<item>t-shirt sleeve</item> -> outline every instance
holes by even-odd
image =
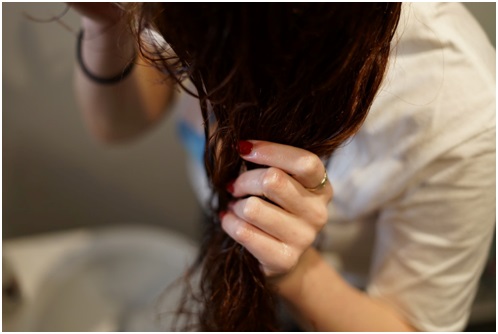
[[[385,301],[398,311],[416,328],[423,331],[461,331],[465,326],[469,316],[471,306],[494,232],[496,197],[495,127],[491,127],[474,138],[458,146],[434,161],[421,171],[425,175],[419,175],[423,181],[410,187],[383,209],[378,218],[376,234],[377,239],[369,284],[366,290],[371,296]]]

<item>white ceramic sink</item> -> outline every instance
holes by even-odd
[[[196,254],[196,247],[183,237],[159,228],[133,225],[94,230],[79,230],[4,241],[3,249],[4,259],[10,263],[19,285],[22,296],[16,307],[7,307],[4,299],[3,322],[3,330],[14,331],[166,331],[171,318],[160,315],[168,309],[174,310],[179,293],[179,289],[173,289],[171,293],[160,297],[165,288],[179,277],[193,260]]]

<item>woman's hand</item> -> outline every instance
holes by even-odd
[[[108,27],[113,25],[117,23],[121,18],[124,12],[123,8],[119,3],[103,2],[95,2],[91,3],[83,2],[72,2],[67,3],[80,14],[81,14],[85,21],[91,22],[96,25],[104,27]]]
[[[136,37],[129,24],[125,10],[119,3],[68,3],[82,16],[81,55],[81,60],[77,67],[75,79],[75,87],[78,103],[90,130],[95,137],[104,143],[117,143],[129,140],[143,133],[159,121],[169,108],[166,108],[172,100],[174,89],[172,82],[164,80],[164,75],[142,58],[142,53],[145,49],[142,43],[140,50]],[[103,85],[90,77],[81,70],[82,65],[95,77],[102,78],[114,78],[122,74],[125,69],[129,67],[132,62],[140,66],[134,66],[129,76],[111,85]]]
[[[239,151],[243,159],[267,167],[243,172],[227,189],[235,198],[242,198],[231,203],[229,210],[222,218],[222,227],[234,240],[241,244],[257,258],[267,276],[285,275],[295,268],[304,252],[311,246],[322,227],[326,224],[328,216],[327,204],[332,200],[333,188],[325,177],[325,168],[319,157],[305,150],[285,145],[262,141],[242,141],[239,146]]]

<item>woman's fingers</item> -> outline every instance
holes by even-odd
[[[318,192],[316,193],[308,191],[296,180],[280,169],[274,167],[251,170],[243,173],[227,188],[235,198],[242,198],[249,195],[265,198],[276,204],[286,211],[302,217],[306,220],[311,222],[320,221],[326,218],[327,213],[325,204],[327,204],[330,199],[327,192]]]
[[[239,144],[239,152],[242,158],[248,161],[261,165],[279,168],[292,176],[304,187],[310,189],[316,188],[321,183],[324,178],[326,169],[319,157],[306,150],[286,145],[262,141],[250,140],[252,141],[241,141]],[[321,190],[325,191],[330,185],[328,181]]]
[[[239,152],[243,159],[268,168],[259,168],[242,173],[227,189],[237,200],[229,204],[229,212],[222,217],[222,227],[233,239],[248,249],[260,262],[264,271],[269,275],[287,273],[295,267],[304,251],[310,247],[319,231],[326,224],[328,213],[327,204],[332,197],[332,187],[325,177],[325,168],[319,157],[308,151],[290,146],[261,141],[240,141]]]
[[[316,230],[321,228],[323,225],[319,223],[311,224],[288,212],[264,200],[254,196],[237,201],[229,207],[237,217],[263,231],[270,235],[274,238],[292,246],[303,247],[310,245],[314,241],[316,234]]]
[[[295,267],[300,257],[300,253],[286,243],[276,239],[267,233],[248,223],[229,211],[221,220],[222,226],[226,233],[237,242],[242,245],[252,254],[257,258],[266,274],[268,275],[288,272]]]

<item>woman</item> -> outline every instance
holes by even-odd
[[[105,141],[119,141],[133,137],[158,122],[173,97],[174,82],[149,65],[151,61],[170,75],[189,76],[201,103],[202,114],[187,102],[180,123],[193,156],[193,180],[205,202],[208,191],[200,166],[195,134],[206,132],[205,164],[216,200],[209,203],[220,216],[213,219],[200,263],[203,267],[202,304],[211,299],[213,311],[205,307],[200,317],[201,329],[272,329],[270,288],[289,303],[304,327],[322,331],[394,331],[417,330],[440,331],[463,330],[494,228],[495,149],[494,144],[494,51],[468,13],[459,4],[404,4],[399,16],[399,7],[373,4],[366,11],[364,5],[306,5],[254,6],[150,4],[131,8],[133,26],[159,32],[179,56],[179,62],[151,38],[139,40],[144,54],[132,69],[129,62],[137,52],[134,35],[123,29],[127,16],[113,4],[73,4],[83,14],[80,64],[76,73],[76,89],[82,109],[93,132]],[[379,87],[391,46],[390,61],[383,85]],[[338,44],[306,43],[323,40],[327,35]],[[243,48],[261,42],[269,49]],[[326,123],[316,121],[330,117],[333,109],[333,120]],[[320,245],[313,244],[321,229]],[[302,112],[299,103],[313,110]],[[250,326],[258,321],[269,326]]]

